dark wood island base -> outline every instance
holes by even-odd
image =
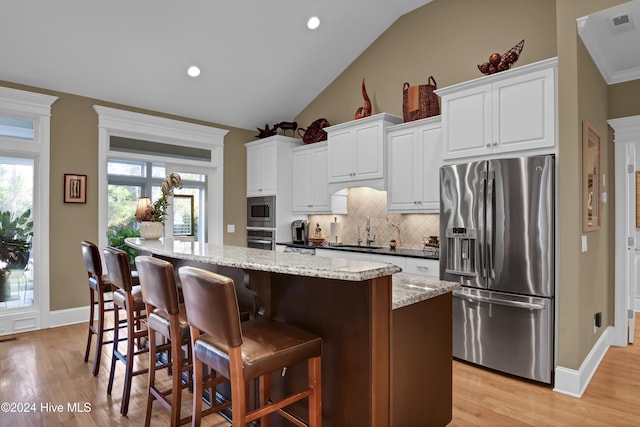
[[[317,257],[292,253],[271,253],[259,250],[205,245],[211,252],[220,247],[228,250],[224,257],[196,255],[182,252],[179,244],[169,254],[165,243],[148,244],[132,238],[134,247],[172,261],[177,269],[186,264],[233,276],[241,299],[245,280],[259,298],[262,315],[303,328],[322,337],[322,419],[324,427],[365,426],[444,426],[451,421],[451,330],[451,292],[446,293],[393,309],[393,274],[400,269],[389,264],[374,263]],[[289,367],[286,371],[272,374],[271,384],[272,394],[277,397],[306,383],[306,364]],[[236,250],[251,252],[251,262],[240,263],[231,253]],[[307,419],[306,403],[289,408],[298,418]],[[271,416],[272,426],[289,425],[280,416]],[[364,280],[354,280],[353,270],[359,271]],[[335,271],[347,272],[336,276]],[[259,255],[268,259],[256,260]]]

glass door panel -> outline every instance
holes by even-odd
[[[34,260],[31,253],[33,232],[34,159],[11,157],[0,157],[0,311],[15,308],[29,307],[34,305]]]

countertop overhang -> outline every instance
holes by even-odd
[[[400,272],[401,268],[392,264],[336,258],[332,258],[250,248],[203,243],[170,239],[146,240],[138,238],[126,238],[125,243],[130,247],[157,255],[208,263],[229,267],[310,277],[314,277],[352,281],[363,281],[391,275]]]

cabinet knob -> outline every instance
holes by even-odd
[[[499,144],[497,142],[493,142],[493,146],[497,146]]]
[[[486,145],[487,148],[491,147],[491,145],[492,144],[488,143]]]

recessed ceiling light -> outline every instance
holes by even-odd
[[[320,25],[320,21],[318,17],[316,16],[312,16],[308,21],[307,23],[307,27],[312,30],[316,29]]]
[[[188,75],[192,77],[196,77],[200,75],[200,68],[196,66],[190,66],[187,71]]]

